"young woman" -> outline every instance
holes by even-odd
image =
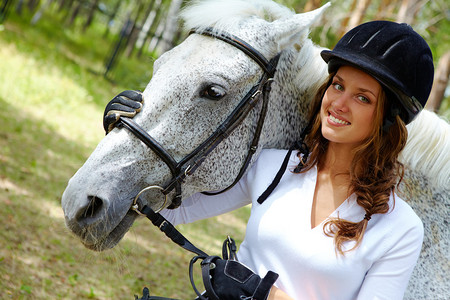
[[[225,261],[217,260],[211,273],[213,287],[220,299],[401,299],[420,252],[423,238],[423,227],[421,221],[408,205],[394,193],[403,175],[403,166],[396,160],[407,139],[406,126],[424,106],[432,86],[433,66],[431,51],[425,41],[407,25],[384,21],[374,21],[358,26],[344,35],[332,51],[323,51],[321,55],[328,64],[330,76],[313,101],[304,141],[309,149],[309,153],[292,153],[285,150],[264,150],[250,171],[235,187],[223,194],[212,196],[197,194],[185,200],[179,208],[161,212],[167,219],[175,224],[186,223],[226,212],[251,203],[252,207],[245,238],[239,250],[238,256],[241,263],[227,266]],[[115,119],[114,115],[106,115],[113,108],[109,105],[105,113],[105,128],[111,128]],[[289,161],[288,170],[279,169],[286,156]],[[282,176],[276,186],[271,185],[278,173]],[[130,94],[129,98],[139,100],[139,95]],[[112,99],[116,104],[125,101]],[[271,186],[271,193],[264,192]]]

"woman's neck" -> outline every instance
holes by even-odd
[[[345,174],[349,174],[351,165],[354,155],[354,147],[347,147],[346,145],[333,143],[329,142],[323,161],[319,163],[319,170],[323,172],[327,172],[332,175]]]
[[[330,142],[323,158],[318,164],[318,171],[311,213],[311,228],[315,228],[319,224],[329,217],[331,213],[337,209],[350,195],[351,191],[350,186],[351,182],[350,173],[350,169],[353,157],[352,149],[335,144]]]

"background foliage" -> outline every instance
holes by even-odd
[[[16,0],[12,1],[0,1],[0,71],[0,243],[0,299],[133,299],[133,294],[140,293],[143,286],[148,286],[153,294],[183,299],[195,298],[188,283],[187,265],[191,255],[177,248],[144,220],[138,221],[116,249],[102,253],[89,252],[66,230],[60,204],[60,198],[68,180],[81,165],[104,135],[101,122],[104,106],[114,95],[126,89],[144,89],[151,76],[153,60],[159,55],[158,41],[163,37],[156,34],[157,24],[165,23],[172,1],[167,0],[129,1],[63,1]],[[180,228],[199,247],[211,253],[219,253],[222,238],[229,234],[242,241],[249,211],[247,207],[230,214]],[[416,13],[413,26],[430,42],[436,63],[449,49],[449,13],[448,0],[420,1],[421,9]],[[334,5],[311,35],[315,43],[331,48],[341,34],[341,30],[352,15],[349,10],[354,0],[334,1]],[[144,27],[146,9],[152,2],[154,7],[156,24],[143,45],[119,43],[126,21],[134,20],[135,29]],[[395,19],[401,1],[379,1],[370,1],[363,20],[382,18]],[[316,1],[302,1],[286,0],[281,2],[301,12],[306,5],[317,5]],[[449,96],[442,104],[440,113],[449,117]],[[178,29],[173,38],[172,45],[177,43],[186,35]],[[115,50],[120,50],[105,77],[105,72]],[[90,9],[95,10],[92,20],[87,26]],[[111,17],[116,7],[116,14]]]

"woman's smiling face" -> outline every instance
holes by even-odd
[[[382,88],[378,81],[366,73],[356,68],[349,66],[341,66],[333,78],[332,83],[325,92],[322,102],[321,109],[321,125],[322,135],[332,143],[345,144],[356,146],[360,145],[369,135],[372,131],[377,104]]]

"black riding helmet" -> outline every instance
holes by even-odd
[[[385,90],[395,95],[398,102],[389,104],[384,120],[384,128],[389,127],[398,114],[406,124],[412,121],[425,105],[432,87],[434,72],[433,60],[431,51],[425,40],[408,25],[387,21],[373,21],[356,26],[341,38],[332,51],[328,50],[321,51],[321,56],[328,64],[329,73],[335,72],[341,65],[350,65],[358,68],[369,74],[379,81],[386,88]]]

